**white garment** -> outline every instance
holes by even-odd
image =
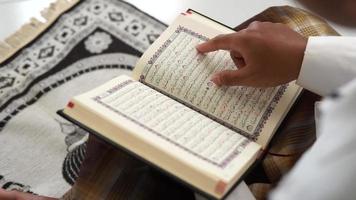
[[[329,36],[325,37],[310,37],[307,45],[301,70],[298,78],[297,83],[303,87],[322,96],[329,94],[332,91],[347,83],[356,77],[356,38],[352,37]]]
[[[320,107],[321,116],[319,120],[317,129],[318,137],[314,144],[302,157],[293,168],[290,173],[283,178],[276,190],[272,192],[270,199],[277,200],[331,200],[356,199],[356,92],[356,38],[346,37],[311,37],[308,42],[301,71],[298,78],[297,83],[305,88],[323,96],[334,91],[334,95],[327,97],[321,102]]]

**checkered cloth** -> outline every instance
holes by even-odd
[[[101,141],[91,136],[87,148],[87,158],[83,163],[80,175],[72,189],[63,196],[63,199],[194,199],[192,192],[158,173],[134,158],[120,151],[113,148]],[[277,184],[281,177],[291,169],[302,153],[312,145],[315,139],[314,103],[321,98],[305,90],[300,99],[294,106],[278,130],[261,164],[247,177],[246,182],[250,184],[250,188],[257,199],[265,199],[268,192],[271,189]],[[236,28],[238,30],[242,29],[253,21],[268,21],[276,23],[283,23],[306,37],[310,36],[327,35],[338,35],[338,33],[333,29],[323,20],[318,17],[299,9],[286,6],[281,7],[273,7],[266,10],[247,21]]]

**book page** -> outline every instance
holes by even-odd
[[[153,48],[156,51],[150,51],[143,56],[138,65],[135,75],[140,81],[161,92],[173,98],[177,99],[186,105],[201,112],[212,119],[255,141],[261,140],[261,145],[266,145],[271,136],[299,92],[299,87],[292,83],[278,87],[268,88],[237,87],[216,87],[210,80],[212,74],[219,71],[236,68],[230,56],[229,52],[221,50],[207,54],[201,54],[196,51],[195,47],[199,44],[220,33],[230,32],[225,27],[216,29],[200,24],[201,20],[192,20],[187,16],[180,16],[172,26],[160,37],[161,41],[157,42]],[[280,113],[276,113],[270,118],[273,112],[278,109]],[[269,118],[272,123],[267,123]]]
[[[238,156],[251,141],[246,138],[197,112],[141,83],[129,79],[92,98],[96,102],[100,104],[118,115],[126,118],[162,139],[174,145],[184,151],[219,168],[225,168],[234,158]]]

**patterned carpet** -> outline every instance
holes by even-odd
[[[55,197],[59,197],[69,189],[78,175],[79,167],[85,155],[85,143],[88,137],[87,133],[55,114],[57,110],[63,108],[66,103],[72,96],[84,92],[121,74],[130,74],[138,58],[142,53],[159,35],[166,27],[165,25],[132,6],[119,0],[87,0],[81,2],[62,15],[42,34],[0,65],[0,179],[0,186],[8,190],[15,189]]]

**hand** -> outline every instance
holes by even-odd
[[[47,197],[35,195],[27,193],[15,191],[7,191],[3,189],[0,188],[0,199],[3,200],[57,200],[54,198]]]
[[[237,85],[260,87],[270,87],[275,86],[289,82],[297,78],[301,67],[307,42],[307,39],[283,24],[279,24],[267,22],[253,22],[245,29],[238,32],[224,35],[220,35],[208,41],[197,46],[196,49],[202,53],[206,53],[218,50],[225,50],[230,51],[231,57],[238,69],[234,70],[227,70],[215,73],[211,79],[217,86],[226,85],[230,86]]]

